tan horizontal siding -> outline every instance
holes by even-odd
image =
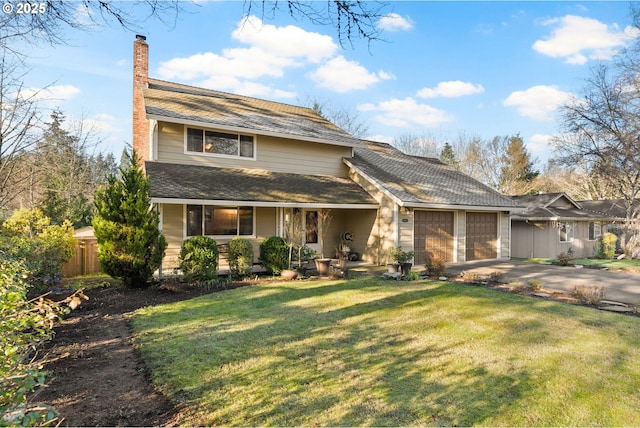
[[[352,148],[264,136],[256,135],[256,159],[226,158],[207,155],[184,154],[184,125],[162,122],[158,125],[158,161],[220,167],[258,169],[279,172],[285,172],[347,177],[347,168],[342,161],[342,157],[350,157]]]

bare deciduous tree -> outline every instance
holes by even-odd
[[[28,181],[31,175],[26,157],[29,152],[37,143],[40,131],[38,127],[39,119],[37,107],[37,93],[24,90],[22,80],[25,74],[21,71],[19,62],[11,62],[4,53],[0,59],[0,211],[4,208],[28,187]]]
[[[354,1],[330,0],[323,2],[284,0],[286,1],[245,0],[245,15],[247,16],[257,11],[262,18],[271,18],[284,11],[294,18],[304,18],[317,25],[331,25],[336,29],[339,42],[343,47],[346,40],[352,44],[355,39],[361,38],[370,42],[379,39],[380,31],[377,25],[380,18],[384,16],[384,9],[388,6],[388,2],[358,0]]]
[[[399,150],[409,155],[424,157],[429,157],[438,158],[443,146],[439,140],[435,136],[427,134],[420,135],[410,134],[404,134],[395,138],[391,144]]]
[[[594,69],[580,98],[575,97],[561,108],[563,125],[566,133],[556,138],[554,142],[558,159],[567,165],[583,164],[589,170],[608,183],[624,201],[626,210],[624,232],[627,236],[623,239],[629,248],[636,245],[631,236],[640,237],[637,222],[640,206],[634,202],[640,195],[640,99],[635,82],[638,76],[624,75],[612,76],[609,68],[604,65]]]
[[[321,102],[316,99],[302,103],[309,105],[309,107],[321,116],[328,120],[351,135],[357,138],[365,138],[369,132],[369,126],[367,122],[361,119],[358,113],[350,111],[346,108],[333,106],[325,102]]]
[[[8,48],[18,40],[29,43],[44,42],[52,44],[65,43],[64,33],[69,28],[86,31],[101,23],[109,24],[114,21],[123,28],[133,31],[139,28],[138,22],[142,22],[152,17],[169,24],[171,18],[175,21],[182,7],[179,1],[148,0],[125,2],[114,2],[103,0],[85,0],[76,2],[57,0],[51,0],[40,2],[5,2],[5,8],[0,16],[0,45]]]

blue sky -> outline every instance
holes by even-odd
[[[315,25],[303,19],[293,19],[284,12],[272,19],[253,16],[242,22],[243,1],[183,3],[186,10],[172,26],[153,20],[139,23],[137,33],[146,35],[150,50],[150,77],[305,106],[312,100],[352,112],[369,125],[370,138],[388,142],[405,135],[428,136],[452,141],[462,134],[489,138],[520,133],[533,156],[544,161],[550,154],[548,139],[560,130],[555,108],[583,87],[593,65],[611,61],[614,54],[632,41],[636,33],[630,28],[629,2],[515,2],[507,1],[485,2],[390,2],[385,19],[379,23],[384,41],[374,41],[369,45],[361,39],[341,47],[333,27]],[[44,109],[61,108],[70,122],[84,120],[102,140],[100,150],[119,154],[131,138],[131,71],[134,34],[114,24],[86,32],[68,31],[68,46],[28,46],[30,71],[24,86],[40,90]]]

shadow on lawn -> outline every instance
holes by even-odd
[[[472,319],[500,308],[488,290],[446,283],[403,283],[396,288],[389,288],[390,283],[370,279],[330,283],[294,282],[220,293],[167,307],[150,308],[134,318],[145,358],[155,373],[155,379],[174,399],[198,407],[196,419],[187,422],[199,425],[332,425],[336,426],[467,425],[480,424],[528,397],[533,388],[529,373],[522,370],[496,370],[493,360],[485,362],[467,350],[459,355],[454,354],[468,345],[461,339],[443,344],[429,334],[429,312],[441,310],[438,305],[471,298],[477,305],[479,313],[467,315]],[[546,327],[538,324],[507,326],[503,334],[530,332],[540,335]],[[162,332],[145,331],[145,319],[169,315]],[[513,302],[521,304],[522,297],[512,296]],[[547,302],[534,303],[546,310]],[[404,319],[408,316],[422,319]]]

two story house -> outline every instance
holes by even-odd
[[[435,159],[408,156],[387,144],[357,139],[316,113],[312,109],[154,79],[148,76],[148,45],[144,36],[137,36],[134,45],[133,112],[133,147],[142,159],[149,179],[152,202],[160,212],[161,226],[169,244],[163,264],[166,269],[176,264],[182,242],[192,236],[206,235],[223,244],[237,235],[253,241],[256,254],[263,239],[273,235],[284,236],[290,220],[299,219],[306,245],[327,257],[332,257],[345,238],[351,250],[363,260],[378,264],[387,263],[387,250],[396,245],[415,252],[414,264],[424,263],[428,254],[435,254],[448,261],[510,257],[509,214],[518,206],[515,202]]]

